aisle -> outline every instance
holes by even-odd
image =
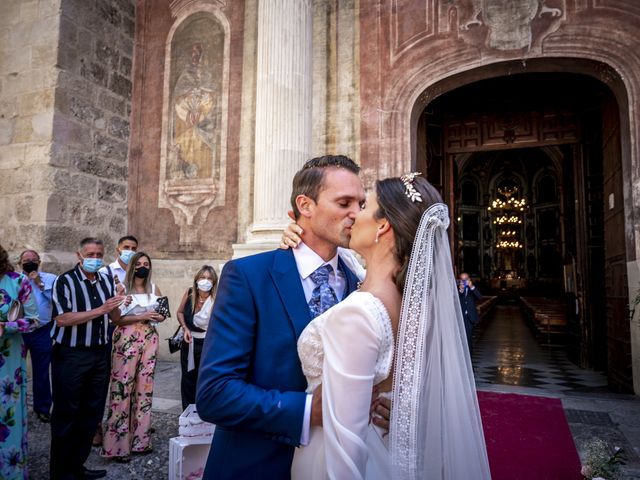
[[[473,362],[477,385],[481,389],[487,385],[493,384],[540,388],[546,391],[558,393],[573,391],[588,393],[608,392],[606,376],[599,372],[581,369],[569,361],[562,347],[541,347],[525,322],[518,306],[498,305],[484,330],[476,340],[473,352]]]

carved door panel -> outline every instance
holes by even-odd
[[[444,202],[449,206],[451,220],[457,217],[454,187],[457,174],[455,170],[455,155],[449,155],[445,157],[444,134],[444,122],[441,115],[426,111],[420,116],[417,132],[416,170],[423,173],[427,179],[440,193]],[[456,224],[452,221],[449,231],[452,258],[455,266],[459,266],[456,260],[459,252],[457,250],[459,232],[457,231]]]
[[[600,109],[597,108],[589,112],[585,112],[583,125],[584,131],[584,139],[580,148],[575,150],[574,161],[575,197],[577,277],[577,292],[581,315],[581,366],[603,370],[607,370],[607,354],[604,276],[604,231],[602,211],[602,165]]]
[[[628,289],[624,229],[623,184],[621,158],[619,114],[614,99],[609,95],[605,100],[603,111],[603,143],[602,147],[603,167],[604,249],[604,260],[606,303],[606,311],[608,350],[608,370],[610,386],[619,391],[632,391],[632,365],[628,303]]]

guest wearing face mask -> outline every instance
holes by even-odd
[[[116,255],[116,259],[112,263],[101,268],[100,272],[112,279],[115,285],[116,291],[119,295],[124,294],[125,289],[124,284],[128,266],[131,259],[137,251],[139,243],[136,237],[132,235],[127,235],[120,238],[117,243],[115,251]],[[96,429],[92,444],[95,446],[101,446],[103,442],[103,435],[101,423]],[[112,339],[115,327],[112,323],[108,328],[108,341],[107,347],[110,353],[112,349]],[[109,384],[110,370],[107,376],[107,390]],[[109,368],[111,367],[110,358],[109,356]]]
[[[0,244],[0,480],[22,480],[28,478],[28,469],[29,461],[27,439],[27,406],[26,363],[23,336],[26,332],[33,331],[38,325],[38,309],[29,280],[26,276],[15,272],[5,249]]]
[[[130,454],[144,454],[152,451],[150,434],[151,424],[151,411],[156,360],[159,343],[155,325],[166,318],[155,311],[161,291],[151,280],[152,264],[150,257],[145,252],[138,252],[132,258],[123,284],[130,302],[120,308],[121,317],[113,322],[117,325],[114,332],[108,415],[105,428],[101,455],[123,463],[130,461]]]
[[[53,274],[39,271],[41,263],[39,254],[33,250],[26,250],[21,253],[19,260],[20,267],[29,280],[30,285],[38,307],[40,326],[34,331],[27,333],[23,333],[23,339],[27,350],[30,354],[32,367],[33,409],[38,419],[44,423],[49,423],[52,403],[49,369],[50,365],[52,343],[51,339],[52,289],[57,276]]]
[[[137,251],[139,243],[135,236],[130,235],[119,238],[115,251],[116,253],[116,260],[110,264],[101,268],[100,272],[105,273],[113,279],[119,294],[124,290],[124,285],[123,285],[130,260]]]
[[[50,478],[54,480],[61,479],[92,479],[106,476],[106,470],[89,470],[83,465],[90,453],[92,436],[103,414],[106,395],[109,353],[107,349],[107,326],[109,319],[116,321],[120,319],[119,307],[125,300],[124,296],[115,295],[115,289],[112,279],[100,272],[104,251],[103,242],[95,238],[86,238],[81,241],[77,255],[79,263],[71,270],[58,277],[53,286],[53,325],[51,334],[53,341],[51,365],[53,408],[51,418]]]
[[[184,338],[181,348],[181,367],[182,371],[181,384],[181,394],[183,411],[190,404],[195,404],[196,390],[201,353],[212,310],[215,288],[218,278],[213,266],[205,265],[196,273],[192,286],[184,294],[176,315],[184,333]]]

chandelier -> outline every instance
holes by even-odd
[[[496,243],[496,248],[503,249],[518,249],[523,248],[523,245],[518,241],[511,241],[501,240]]]
[[[497,189],[500,196],[491,201],[488,210],[489,215],[493,217],[492,223],[496,226],[496,241],[495,248],[503,250],[510,250],[521,249],[525,246],[520,242],[520,227],[527,203],[525,198],[518,199],[516,196],[518,189],[515,185],[510,187],[502,187]]]
[[[503,215],[494,219],[493,224],[503,225],[504,224],[521,224],[522,222],[519,216],[514,215],[508,216],[510,215]]]

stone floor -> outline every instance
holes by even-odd
[[[541,346],[525,323],[517,307],[499,305],[483,330],[477,336],[472,357],[479,390],[537,395],[560,398],[579,452],[590,439],[599,438],[624,449],[627,455],[623,479],[640,479],[640,397],[612,393],[606,387],[606,377],[600,373],[578,368],[567,359],[562,349]],[[177,363],[162,362],[157,365],[153,409],[153,453],[134,457],[129,464],[121,464],[99,458],[95,448],[86,464],[91,467],[108,469],[107,479],[166,479],[168,475],[168,439],[177,435],[179,415],[181,411],[179,387],[180,369]],[[37,480],[48,478],[49,426],[41,423],[31,414],[29,421],[30,475]]]

